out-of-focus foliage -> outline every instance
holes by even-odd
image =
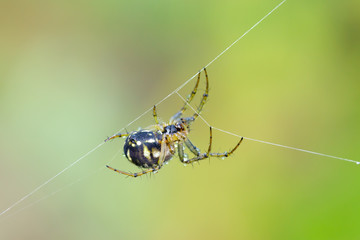
[[[187,80],[273,8],[279,1],[109,1],[3,1],[0,8],[0,125],[1,131],[0,208],[4,209],[54,175],[130,122]],[[116,140],[105,145],[15,208],[9,214],[64,187],[62,191],[0,222],[0,239],[258,239],[359,239],[359,204],[360,168],[354,164],[253,142],[246,140],[232,157],[223,161],[215,159],[185,167],[175,158],[155,176],[130,179],[107,170],[105,166],[122,146],[123,140]],[[359,1],[305,1],[287,2],[208,68],[211,89],[208,103],[204,107],[203,117],[212,125],[245,136],[354,159],[360,160],[359,126],[360,118],[360,29]],[[183,104],[179,96],[173,95],[157,107],[159,116],[164,122]],[[207,126],[199,118],[189,138],[202,149],[206,149],[209,139]],[[234,137],[214,130],[214,151],[227,151],[239,140]],[[123,170],[137,170],[119,153],[110,165]],[[128,131],[154,124],[150,113],[128,127]],[[185,96],[190,92],[194,82],[190,82],[180,93]],[[195,98],[193,106],[197,106],[199,98]]]

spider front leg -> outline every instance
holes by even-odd
[[[196,111],[193,115],[194,120],[193,121],[198,117],[202,110],[202,109],[206,102],[208,97],[209,89],[209,84],[207,71],[205,67],[204,68],[205,77],[206,83],[206,88],[202,98],[200,104],[197,109],[197,113]]]
[[[187,108],[189,103],[191,102],[197,92],[198,87],[200,80],[201,71],[200,70],[197,76],[197,80],[195,86],[192,91],[188,96],[184,105],[180,110],[181,111],[177,112],[174,116],[172,116],[171,120],[175,120],[180,118],[183,114]]]
[[[188,106],[188,105],[192,100],[197,92],[198,87],[200,80],[201,71],[200,70],[197,76],[197,80],[194,88],[190,94],[187,98],[185,104],[184,102],[184,106],[181,109],[179,113],[180,115],[180,116],[184,113]]]
[[[147,170],[143,170],[142,172],[132,173],[122,171],[111,167],[107,165],[106,164],[107,169],[108,167],[109,169],[119,173],[122,174],[132,177],[138,177],[148,173],[154,172],[155,173],[161,168],[158,166],[155,167]]]

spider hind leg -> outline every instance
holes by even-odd
[[[156,167],[146,170],[141,171],[143,172],[131,173],[127,172],[116,169],[111,167],[107,165],[106,164],[107,169],[108,167],[109,169],[124,175],[132,177],[138,177],[148,173],[154,172],[155,174],[160,168],[161,167]]]
[[[119,133],[112,136],[113,137],[108,137],[108,138],[104,140],[106,142],[115,138],[121,137],[120,138],[129,136],[129,133]]]
[[[210,135],[209,146],[207,152],[197,155],[193,158],[189,159],[180,158],[181,161],[186,164],[190,164],[194,162],[198,161],[212,157],[217,157],[224,158],[228,157],[234,153],[235,151],[240,145],[243,140],[243,136],[237,144],[232,150],[221,153],[211,153],[212,143],[212,127],[210,127]],[[193,146],[196,148],[193,144],[192,146]],[[187,143],[186,146],[188,147]]]

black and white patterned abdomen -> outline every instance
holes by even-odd
[[[144,168],[149,168],[157,166],[160,156],[161,150],[161,146],[162,134],[159,132],[147,130],[136,131],[131,133],[126,139],[124,146],[124,153],[128,160],[138,166]],[[169,151],[168,147],[166,147],[165,152],[165,161],[167,161],[173,156]]]

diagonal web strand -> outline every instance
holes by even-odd
[[[89,155],[105,143],[103,142],[85,154],[58,173],[40,185],[32,191],[14,203],[0,214],[0,216],[4,214],[10,210],[15,206],[29,197],[35,193],[43,187],[52,181],[57,177],[72,167],[87,156]]]
[[[79,162],[87,156],[102,146],[105,143],[103,142],[97,146],[66,167],[58,173],[43,183],[11,205],[6,209],[0,213],[0,216],[4,215],[7,212],[34,194],[43,187],[51,182],[56,178]],[[284,3],[287,1],[284,0],[275,7],[256,23],[243,34],[238,38],[223,51],[207,64],[206,67],[210,66],[211,64],[219,58],[226,52],[241,39],[246,35],[259,24],[271,14]],[[159,101],[156,105],[158,105],[164,101],[172,95],[181,89],[186,85],[194,78],[199,74],[197,73],[186,81],[172,92],[166,96],[166,97]],[[136,121],[146,114],[153,108],[151,107],[139,116],[129,123],[126,127],[122,128],[122,130],[129,126]],[[205,122],[207,121],[202,118]]]
[[[84,180],[89,178],[93,175],[101,171],[105,171],[103,170],[107,169],[102,166],[93,172],[83,177],[78,178],[78,179],[66,185],[65,185],[58,189],[46,195],[41,198],[37,199],[36,201],[32,202],[25,206],[7,215],[2,219],[0,221],[2,221],[10,217],[14,216],[23,211],[47,199],[52,196],[56,195],[58,193],[67,189]],[[120,148],[114,155],[111,159],[107,164],[111,163],[120,152],[121,150]]]

